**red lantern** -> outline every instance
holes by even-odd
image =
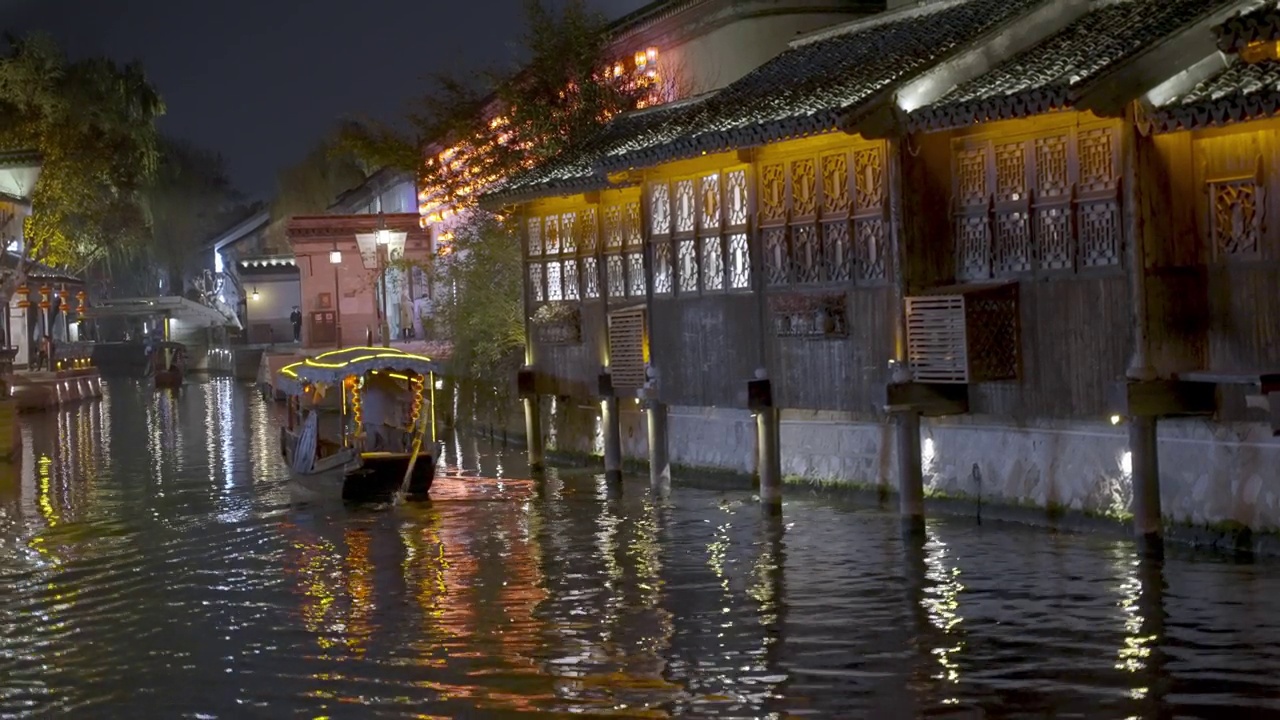
[[[19,299],[17,306],[22,309],[30,307],[30,302],[28,298],[30,291],[28,287],[24,284],[16,288],[16,294],[18,295]]]

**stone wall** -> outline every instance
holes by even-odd
[[[1126,427],[1102,423],[1041,422],[1014,426],[988,417],[922,420],[922,451],[926,493],[1013,505],[1068,510],[1115,518],[1127,517],[1131,497],[1131,464]],[[1280,530],[1280,442],[1265,424],[1223,424],[1204,419],[1165,419],[1158,425],[1163,511],[1168,520],[1194,526],[1244,525],[1259,531]],[[893,424],[857,422],[839,412],[783,411],[781,430],[783,473],[791,480],[896,490],[896,455]],[[675,466],[753,474],[756,470],[755,420],[748,411],[718,408],[671,407],[669,411],[669,450]],[[595,401],[543,398],[544,428],[548,450],[578,455],[600,455],[604,449],[599,407]],[[647,461],[647,420],[634,401],[623,400],[620,428],[625,459]],[[523,438],[523,412],[517,409],[510,414],[512,439]]]

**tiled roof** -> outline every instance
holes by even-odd
[[[18,149],[20,150],[0,151],[0,168],[25,167],[39,165],[42,161],[42,156],[38,151],[31,149]]]
[[[610,185],[603,173],[598,172],[597,161],[607,154],[642,147],[655,135],[676,124],[711,95],[707,94],[647,109],[627,113],[616,118],[588,140],[514,178],[484,196],[484,202],[498,202],[525,201],[552,195],[562,195],[601,189]]]
[[[1263,6],[1239,14],[1226,21],[1216,29],[1219,48],[1224,52],[1233,53],[1238,52],[1254,41],[1280,41],[1280,4],[1273,0],[1269,0]]]
[[[1126,60],[1136,56],[1199,18],[1234,0],[1113,0],[1097,4],[1084,16],[1060,32],[984,74],[953,89],[937,101],[912,113],[911,120],[912,129],[936,130],[965,126],[980,122],[1028,116],[1072,107],[1078,99],[1079,90]]]
[[[945,0],[836,27],[796,42],[787,50],[707,100],[698,110],[650,134],[646,141],[608,152],[602,164],[606,170],[656,164],[685,157],[835,130],[845,115],[863,108],[896,85],[948,57],[973,40],[1040,4],[1040,0]]]
[[[1160,105],[1150,116],[1156,130],[1162,132],[1192,129],[1275,116],[1280,109],[1280,60],[1255,63],[1235,62],[1214,76],[1202,82],[1187,92]]]

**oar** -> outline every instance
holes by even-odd
[[[409,462],[399,490],[395,496],[393,504],[399,504],[407,495],[413,472],[421,449],[423,438],[425,434],[425,424],[420,416],[417,423],[417,432]],[[419,415],[425,415],[424,412]]]

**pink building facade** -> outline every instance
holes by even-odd
[[[371,337],[376,344],[381,344],[381,269],[390,261],[394,267],[388,271],[387,324],[393,340],[402,337],[399,331],[412,313],[413,300],[427,288],[414,288],[414,279],[427,273],[408,272],[394,262],[401,259],[427,268],[432,259],[430,235],[421,228],[418,213],[394,213],[390,214],[299,216],[290,218],[287,233],[297,261],[303,319],[302,347],[317,349],[365,345]],[[388,243],[381,246],[376,240],[380,228],[386,231]]]

